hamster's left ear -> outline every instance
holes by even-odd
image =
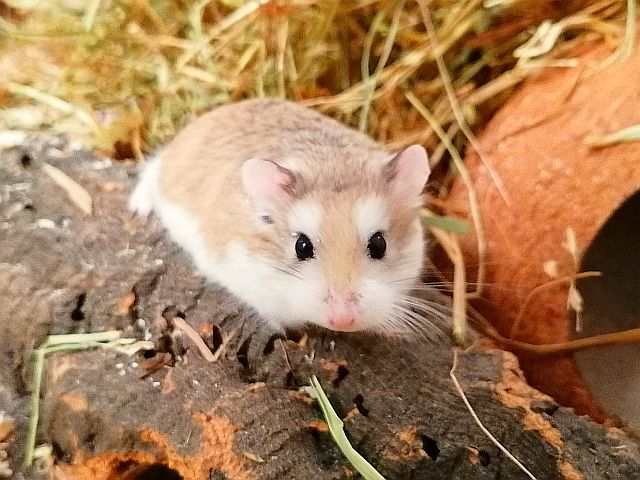
[[[384,167],[383,172],[384,177],[388,181],[392,191],[412,202],[418,198],[421,194],[430,174],[430,170],[427,153],[422,145],[412,145],[393,156]]]

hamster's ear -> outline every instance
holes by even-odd
[[[390,159],[383,169],[383,176],[388,181],[392,191],[412,202],[420,196],[430,174],[430,170],[427,153],[422,145],[412,145],[398,153]]]
[[[269,160],[255,159],[248,159],[242,166],[242,180],[244,191],[250,198],[255,207],[261,211],[261,213],[270,214],[277,210],[290,201],[294,191],[295,179],[293,172]]]

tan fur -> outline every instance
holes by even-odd
[[[220,255],[230,240],[241,239],[253,252],[270,257],[283,255],[281,242],[277,242],[277,232],[258,233],[241,181],[241,164],[249,158],[272,160],[299,174],[295,189],[295,197],[317,199],[325,212],[318,248],[329,248],[333,255],[331,263],[325,266],[330,277],[343,284],[351,280],[345,277],[357,271],[362,252],[347,205],[353,205],[356,199],[373,191],[388,196],[381,174],[382,166],[391,153],[366,136],[315,112],[292,103],[276,100],[249,100],[216,108],[192,122],[164,149],[161,171],[161,190],[167,198],[185,207],[200,220],[206,243],[214,254]],[[401,242],[411,228],[415,228],[415,214],[391,198],[392,231],[388,233],[392,239]]]

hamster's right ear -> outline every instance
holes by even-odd
[[[242,181],[244,190],[251,200],[255,207],[259,210],[261,215],[265,214],[269,215],[278,210],[286,204],[290,202],[293,196],[296,179],[294,173],[290,170],[279,165],[269,160],[257,159],[248,159],[242,166]]]

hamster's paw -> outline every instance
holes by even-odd
[[[145,217],[149,215],[153,209],[153,198],[150,191],[140,182],[135,188],[129,199],[128,208],[131,213],[138,216]]]
[[[155,204],[155,197],[159,178],[159,159],[155,158],[144,165],[141,170],[138,182],[129,199],[128,206],[130,212],[141,217],[146,217],[154,210]]]

